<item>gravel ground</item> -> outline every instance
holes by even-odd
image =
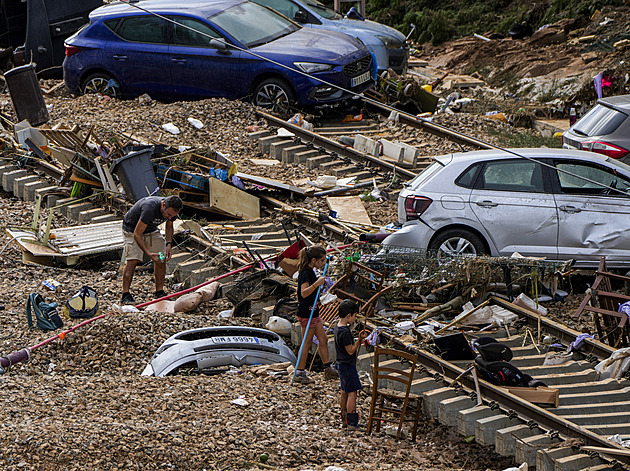
[[[324,381],[322,373],[315,373],[316,385],[289,387],[287,380],[256,376],[246,369],[234,375],[155,378],[139,377],[144,365],[164,340],[180,330],[229,322],[215,317],[227,305],[219,299],[190,314],[145,313],[108,316],[35,350],[29,363],[18,365],[1,379],[0,436],[4,437],[0,458],[0,468],[39,470],[130,469],[217,470],[256,469],[259,454],[266,451],[270,457],[267,465],[275,469],[322,470],[333,464],[348,470],[503,470],[511,462],[474,443],[467,443],[457,434],[425,416],[417,443],[396,440],[386,435],[344,435],[338,421],[338,384]],[[218,100],[173,104],[106,101],[93,96],[74,99],[63,94],[46,100],[53,105],[51,125],[89,127],[94,124],[166,144],[211,147],[233,157],[242,171],[261,174],[249,159],[261,157],[254,142],[246,137],[249,126],[260,125],[248,104]],[[0,236],[0,302],[5,308],[0,313],[0,356],[39,343],[52,335],[26,326],[25,305],[29,292],[39,292],[49,301],[63,303],[84,285],[95,288],[105,312],[120,298],[120,281],[117,262],[84,264],[84,270],[23,265],[20,252],[4,232]],[[1,227],[28,225],[34,207],[0,191],[0,223]],[[447,152],[454,145],[432,137],[420,136],[416,130],[401,128],[394,132],[409,142],[423,141],[429,154]],[[395,201],[365,204],[374,222],[382,225],[395,220]],[[138,272],[133,285],[138,302],[149,299],[154,287],[150,272]],[[303,167],[274,168],[268,172],[277,179],[310,176]],[[477,117],[463,114],[445,119],[474,133]],[[160,129],[165,122],[173,122],[183,131],[176,137]],[[41,282],[49,278],[61,283],[56,292],[46,291]],[[200,131],[187,124],[188,116],[202,120],[207,127]],[[358,405],[363,419],[367,416],[368,398],[362,395]],[[229,402],[243,395],[249,405],[242,407]],[[61,216],[54,221],[55,227],[68,224]],[[10,104],[3,103],[4,112],[11,114]],[[475,137],[484,135],[480,126]],[[66,320],[66,328],[77,323]]]

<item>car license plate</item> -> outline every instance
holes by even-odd
[[[371,75],[370,71],[367,71],[362,74],[358,76],[351,79],[351,87],[354,87],[361,84],[366,82],[370,79]]]
[[[216,344],[219,343],[239,343],[256,344],[260,344],[259,338],[254,337],[244,336],[218,336],[216,337],[212,337],[212,342]]]

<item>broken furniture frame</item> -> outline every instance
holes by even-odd
[[[608,272],[606,268],[605,257],[602,255],[596,274],[596,280],[588,291],[573,316],[578,319],[586,311],[592,312],[599,340],[615,348],[626,347],[630,346],[630,331],[627,314],[618,312],[619,305],[630,300],[630,296],[612,292],[611,280],[630,282],[630,277]]]
[[[400,439],[404,422],[412,422],[412,441],[416,440],[419,418],[422,407],[422,396],[411,393],[411,386],[414,379],[415,368],[419,356],[402,351],[382,348],[377,345],[374,352],[372,396],[366,434],[370,434],[374,424],[377,432],[380,431],[381,422],[390,422],[398,425],[396,439]],[[410,367],[406,366],[401,362],[410,362]],[[403,390],[392,389],[398,386]],[[399,365],[392,365],[392,363],[399,363]]]

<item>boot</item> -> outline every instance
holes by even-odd
[[[360,432],[364,432],[364,428],[358,424],[359,416],[356,412],[352,413],[348,412],[347,415],[347,428],[348,432],[356,431]]]

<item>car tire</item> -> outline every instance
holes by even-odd
[[[291,86],[284,80],[276,78],[271,78],[263,81],[256,86],[253,97],[253,104],[259,107],[268,109],[273,112],[283,116],[288,116],[296,100]]]
[[[95,93],[114,98],[121,98],[122,94],[119,82],[114,78],[108,74],[99,72],[90,75],[82,82],[81,90],[83,94]]]
[[[440,234],[430,242],[428,249],[437,253],[438,259],[441,258],[465,255],[473,256],[480,255],[486,255],[487,251],[480,237],[470,231],[463,229],[450,229]]]

